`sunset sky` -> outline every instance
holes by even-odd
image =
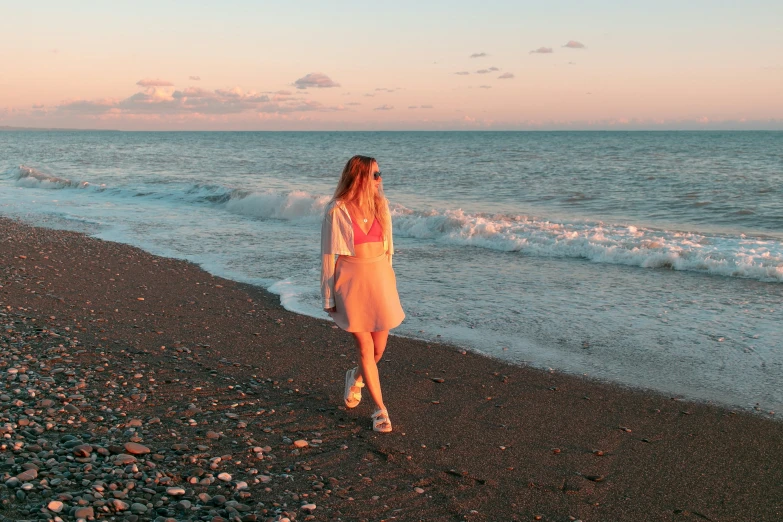
[[[221,2],[149,1],[72,1],[3,2],[0,18],[0,126],[91,128],[131,130],[402,130],[455,129],[783,129],[783,2],[776,0],[719,1],[707,0],[640,2],[613,1],[399,1],[391,2],[323,1],[273,2],[226,0]]]

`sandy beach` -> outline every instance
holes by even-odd
[[[737,411],[552,372],[510,365],[449,346],[393,337],[379,371],[395,432],[384,436],[370,431],[370,400],[347,412],[341,401],[344,371],[356,363],[351,338],[328,322],[284,311],[275,296],[257,288],[214,277],[188,262],[155,257],[133,247],[0,219],[0,302],[3,331],[0,341],[0,430],[4,433],[0,520],[94,519],[141,520],[468,520],[629,521],[652,520],[773,521],[783,514],[783,424],[764,412]]]

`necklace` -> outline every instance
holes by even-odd
[[[354,211],[355,215],[357,215],[357,216],[361,214],[359,207],[353,204],[352,203],[352,207]],[[363,223],[365,223],[365,225],[368,221],[368,218],[362,218]]]

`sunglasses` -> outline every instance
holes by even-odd
[[[377,173],[376,171],[373,175],[374,180],[378,180],[381,179],[382,175],[382,174],[379,170]]]

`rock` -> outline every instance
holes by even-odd
[[[224,472],[218,475],[217,478],[222,481],[226,482],[230,482],[232,480],[232,476],[228,473]]]
[[[150,453],[152,451],[148,447],[134,442],[129,442],[124,445],[125,451],[132,455],[141,455]]]
[[[180,496],[185,494],[185,490],[183,488],[179,487],[170,487],[166,489],[166,493],[171,496]]]
[[[147,506],[143,504],[139,503],[133,503],[130,508],[132,513],[137,514],[143,514],[147,512]]]
[[[300,508],[303,510],[310,512],[314,511],[316,509],[316,505],[312,503],[307,503],[309,504],[305,504]]]
[[[304,448],[309,446],[309,443],[305,440],[301,439],[293,442],[293,445],[297,448]]]
[[[33,480],[38,477],[38,473],[35,469],[31,469],[23,472],[16,476],[17,479],[22,482],[25,482]]]
[[[414,491],[419,494],[423,494],[425,491],[424,489],[420,487],[416,487],[415,489],[414,487]]]
[[[93,450],[92,446],[88,444],[82,444],[77,446],[72,449],[73,454],[77,457],[82,457],[84,458],[89,457]]]
[[[73,516],[77,519],[83,519],[94,518],[94,508],[90,506],[86,507],[79,507],[74,511]]]
[[[62,510],[64,506],[63,502],[54,500],[48,503],[47,508],[48,510],[53,512],[56,513],[60,513]]]
[[[134,463],[137,461],[136,457],[126,454],[118,454],[114,461],[114,465],[126,465]]]
[[[215,440],[220,438],[220,435],[217,433],[213,431],[207,431],[206,436],[209,439]]]
[[[113,507],[116,511],[123,511],[128,509],[129,505],[125,502],[121,500],[117,499],[113,499],[109,501],[108,500],[108,504]]]

